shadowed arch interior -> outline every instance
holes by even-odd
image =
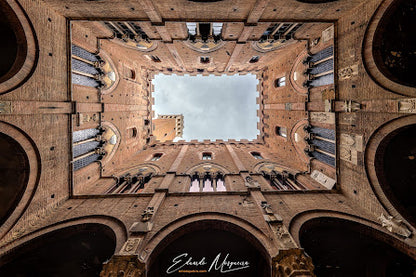
[[[250,238],[251,234],[231,224],[214,220],[206,220],[188,224],[171,233],[163,240],[159,244],[153,252],[150,258],[148,277],[165,276],[194,276],[189,272],[198,271],[198,276],[260,276],[270,276],[270,267],[266,257],[265,250],[258,248],[263,248],[255,238]],[[220,266],[225,259],[226,261],[239,262],[248,261],[249,266],[243,269],[221,273]],[[180,267],[180,263],[173,267],[175,257],[183,262],[188,261],[198,262],[205,261],[197,265],[185,265],[176,271],[175,269]],[[226,272],[229,268],[223,266],[222,270]],[[236,265],[233,268],[243,267],[240,265]],[[166,274],[170,270],[175,272]],[[217,262],[215,263],[216,258],[218,258]],[[209,269],[214,262],[210,271]],[[215,271],[215,266],[218,266]]]
[[[8,217],[13,211],[18,204],[26,188],[29,176],[29,163],[28,158],[23,148],[12,138],[0,132],[0,208],[0,225],[3,224]]]
[[[329,218],[322,217],[310,220],[303,224],[300,230],[300,245],[311,258],[315,266],[315,275],[322,277],[357,276],[370,277],[389,276],[393,277],[404,276],[413,276],[413,273],[416,269],[416,262],[390,245],[383,241],[383,237],[380,232],[373,230],[366,226],[356,223],[341,219]]]
[[[103,262],[108,260],[113,255],[116,245],[116,237],[111,228],[101,224],[80,224],[54,231],[39,237],[18,248],[8,255],[0,258],[0,276],[61,276],[81,276],[85,277],[90,276],[99,276]]]
[[[416,80],[413,73],[413,68],[416,63],[416,39],[413,32],[416,28],[416,22],[414,19],[416,16],[416,0],[396,0],[388,9],[383,16],[377,28],[374,36],[373,51],[375,62],[380,71],[387,77],[397,83],[408,86],[416,87]]]
[[[396,209],[412,224],[416,227],[416,204],[414,200],[416,195],[416,124],[400,128],[385,137],[381,142],[376,153],[376,173],[382,188],[387,197]]]
[[[0,36],[2,39],[2,43],[0,43],[0,52],[2,53],[0,61],[0,83],[9,79],[19,71],[25,61],[27,53],[27,45],[26,38],[19,20],[11,8],[5,1],[0,1]]]

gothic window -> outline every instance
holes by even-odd
[[[99,57],[76,45],[72,45],[72,57],[71,61],[72,73],[72,83],[79,85],[93,87],[98,87],[103,86],[99,80],[102,73],[99,67],[100,61]]]
[[[102,159],[105,154],[102,149],[104,142],[101,137],[103,130],[97,129],[86,129],[79,131],[73,132],[73,164],[74,170],[80,169],[94,162]]]
[[[285,76],[282,77],[275,80],[275,87],[282,87],[286,85],[285,78]]]
[[[254,56],[250,59],[249,63],[255,63],[259,61],[260,57],[258,56]]]
[[[284,127],[282,127],[276,126],[275,131],[276,135],[286,138],[287,138],[287,129]]]
[[[307,151],[309,155],[327,164],[334,167],[335,165],[335,130],[331,129],[327,129],[318,127],[311,127],[310,130],[308,140],[310,147]]]
[[[259,152],[251,152],[251,155],[256,159],[263,159],[263,158]]]
[[[152,158],[151,161],[157,161],[161,158],[163,154],[161,153],[155,153]]]
[[[271,187],[272,187],[277,190],[281,191],[294,190],[304,190],[305,188],[298,182],[297,181],[294,175],[284,171],[283,172],[279,172],[272,170],[274,171],[268,172],[262,171],[263,176],[270,182]]]
[[[212,153],[206,152],[205,151],[202,155],[202,160],[212,160]]]
[[[189,188],[189,192],[216,192],[227,191],[224,180],[224,178],[223,174],[219,172],[215,173],[209,172],[204,173],[206,174],[196,173],[191,177],[191,183]]]
[[[334,50],[333,45],[309,57],[303,62],[308,64],[309,68],[305,71],[305,75],[307,75],[308,79],[304,84],[305,87],[314,87],[328,85],[334,83]]]
[[[144,175],[140,172],[134,175],[128,174],[127,174],[117,179],[116,184],[109,189],[106,193],[109,194],[127,194],[138,193],[142,192],[145,187],[149,182],[154,174],[150,173]]]

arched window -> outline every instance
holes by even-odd
[[[224,175],[220,172],[215,173],[209,172],[205,172],[205,174],[202,174],[196,173],[191,177],[191,181],[189,189],[189,192],[216,192],[227,191],[224,180]]]
[[[251,155],[256,159],[263,159],[263,158],[259,152],[251,152]]]
[[[335,47],[331,46],[309,57],[303,62],[308,64],[309,68],[304,72],[308,76],[308,80],[304,84],[305,87],[314,87],[328,85],[334,83],[334,48]]]
[[[281,77],[275,80],[275,87],[282,87],[286,85],[286,80],[284,75],[283,77]]]
[[[127,130],[127,134],[128,134],[130,138],[134,138],[137,137],[138,130],[136,129],[138,128],[132,127],[128,129]]]
[[[161,153],[155,153],[151,159],[151,161],[157,161],[164,155]]]
[[[277,190],[281,191],[286,190],[304,190],[305,188],[304,186],[299,183],[294,175],[287,172],[286,171],[280,172],[274,170],[270,172],[268,172],[262,171],[263,176],[270,182],[270,186]]]
[[[101,160],[105,153],[103,150],[103,146],[105,142],[100,138],[104,130],[96,129],[84,129],[86,130],[77,131],[73,132],[73,164],[74,170],[78,170],[96,161]]]
[[[277,126],[276,125],[275,130],[276,135],[286,138],[287,138],[287,129],[284,127]]]
[[[109,194],[129,194],[140,193],[150,181],[153,175],[152,173],[147,173],[149,174],[144,175],[140,172],[136,173],[138,174],[133,175],[127,174],[117,179],[117,180],[116,184],[109,189],[106,193]]]
[[[315,158],[331,166],[335,167],[335,130],[331,129],[327,129],[318,127],[311,127],[309,132],[307,140],[311,148],[306,149],[306,153],[310,156]]]

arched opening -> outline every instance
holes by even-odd
[[[416,262],[390,245],[383,241],[383,234],[368,227],[357,223],[341,219],[324,217],[320,218],[312,219],[302,225],[299,236],[301,246],[305,251],[311,257],[315,267],[315,274],[320,277],[355,276],[376,277],[383,276],[387,277],[406,276],[412,276],[416,269]]]
[[[149,271],[147,276],[152,277],[159,276],[194,276],[192,273],[202,276],[236,276],[242,277],[247,276],[271,276],[270,267],[264,249],[256,239],[247,231],[228,223],[216,220],[206,220],[188,224],[174,231],[161,241],[152,254],[149,261]]]
[[[416,193],[416,124],[412,124],[398,129],[385,137],[381,142],[377,150],[375,159],[375,165],[376,173],[382,188],[385,194],[396,209],[412,224],[416,227],[416,204],[414,200]]]
[[[416,37],[413,35],[416,28],[416,22],[414,19],[416,16],[416,0],[397,0],[385,12],[378,25],[374,35],[373,49],[372,49],[375,62],[380,71],[388,78],[402,85],[416,87],[416,81],[413,73],[413,68],[416,63],[416,54],[414,50],[416,47]]]
[[[9,79],[19,71],[25,61],[27,53],[27,46],[25,34],[19,20],[14,12],[6,2],[2,1],[0,4],[0,37],[2,38],[2,42],[0,45],[0,52],[2,53],[2,57],[0,60],[0,83],[1,83]]]
[[[57,230],[41,236],[16,249],[2,259],[0,263],[0,276],[69,276],[99,276],[102,267],[102,263],[107,260],[113,255],[116,245],[116,237],[111,228],[101,224],[81,224]]]
[[[18,204],[26,188],[29,176],[29,160],[24,150],[19,143],[10,137],[0,132],[0,211],[0,225],[3,224]]]

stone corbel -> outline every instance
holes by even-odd
[[[411,232],[408,227],[400,220],[396,219],[391,216],[390,215],[386,216],[382,213],[380,217],[378,218],[382,225],[384,227],[390,232],[405,238],[409,238],[412,234],[412,230]]]
[[[297,276],[308,277],[315,277],[315,274],[313,273],[314,267],[311,258],[306,255],[302,249],[290,249],[286,250],[280,250],[278,255],[272,259],[272,266],[273,264],[272,273],[272,277],[293,277]]]
[[[108,262],[104,263],[103,269],[100,274],[100,277],[145,277],[145,264],[140,261],[136,255],[114,255]]]

